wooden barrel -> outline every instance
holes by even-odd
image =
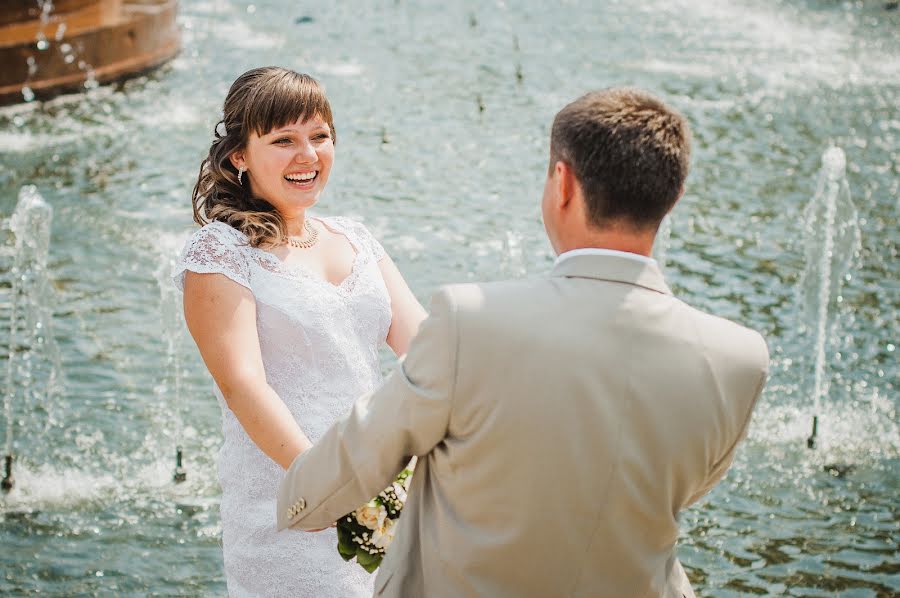
[[[0,27],[14,23],[20,23],[41,19],[42,5],[38,0],[3,0],[4,7],[0,13]],[[83,9],[91,5],[99,4],[102,0],[53,0],[52,9],[48,12],[48,16],[57,16]]]
[[[0,26],[0,75],[0,105],[26,101],[32,92],[36,98],[48,98],[63,92],[82,89],[89,77],[100,83],[116,80],[155,68],[175,56],[180,48],[180,36],[176,22],[177,0],[74,0],[55,0],[54,5],[59,4],[72,10],[51,14],[49,21],[30,20]]]

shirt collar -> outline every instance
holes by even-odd
[[[562,253],[555,260],[554,267],[558,265],[563,261],[573,257],[584,255],[605,256],[615,256],[637,261],[643,264],[649,264],[656,265],[656,260],[650,257],[638,254],[616,250],[599,248],[579,248]]]

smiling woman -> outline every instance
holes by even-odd
[[[193,194],[194,219],[202,226],[188,241],[176,270],[176,283],[184,292],[185,321],[213,378],[223,415],[224,446],[220,452],[221,511],[225,569],[229,593],[234,596],[280,596],[289,588],[300,596],[370,596],[373,588],[366,574],[339,556],[334,528],[314,534],[278,533],[274,529],[276,489],[286,467],[360,396],[374,389],[381,380],[378,350],[385,341],[398,354],[403,354],[425,313],[388,256],[364,226],[343,217],[311,218],[305,212],[320,200],[335,158],[333,114],[321,87],[313,78],[274,66],[248,71],[231,85],[207,160],[203,162]]]

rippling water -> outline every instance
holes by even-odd
[[[538,211],[550,120],[562,105],[588,89],[627,82],[654,90],[683,110],[695,129],[695,154],[686,196],[672,215],[666,274],[678,295],[699,307],[753,326],[766,335],[773,358],[771,379],[734,468],[708,498],[684,514],[679,553],[700,595],[891,596],[900,593],[898,490],[900,486],[900,427],[897,416],[898,208],[900,201],[900,12],[885,10],[881,2],[660,0],[644,2],[468,2],[421,5],[402,1],[305,8],[276,0],[183,2],[184,53],[153,75],[81,96],[0,110],[0,215],[9,218],[20,186],[33,183],[54,208],[49,270],[54,343],[61,379],[41,396],[17,386],[13,404],[17,489],[0,501],[0,593],[61,595],[123,594],[216,595],[224,593],[214,458],[220,442],[219,415],[202,363],[178,319],[178,303],[164,275],[190,228],[189,194],[228,86],[238,74],[255,65],[279,64],[317,75],[326,85],[337,117],[337,163],[319,212],[360,217],[378,234],[423,302],[440,283],[541,274],[553,263]],[[821,154],[832,143],[847,151],[849,185],[860,216],[862,250],[843,289],[837,333],[829,347],[831,389],[821,411],[819,451],[804,448],[810,425],[813,337],[799,326],[796,286],[804,265],[800,212],[813,193]],[[0,316],[9,319],[9,250],[0,253]],[[175,445],[184,445],[189,482],[171,484]]]

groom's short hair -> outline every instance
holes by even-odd
[[[690,149],[690,130],[684,117],[657,98],[642,90],[631,88],[611,88],[588,93],[566,106],[556,115],[551,132],[551,171],[557,161],[567,162],[581,185],[586,204],[589,223],[602,229],[612,225],[625,225],[638,230],[656,228],[681,195],[689,167]]]

